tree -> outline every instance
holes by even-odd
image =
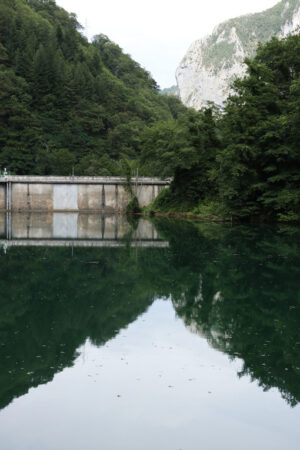
[[[229,98],[222,123],[225,147],[216,155],[219,175],[218,180],[220,195],[232,214],[239,217],[256,217],[277,218],[286,214],[295,215],[299,214],[300,162],[300,148],[298,139],[299,105],[298,89],[300,72],[300,36],[294,36],[281,40],[274,39],[265,45],[259,47],[257,54],[253,61],[247,60],[248,70],[245,78],[234,83],[235,94]]]

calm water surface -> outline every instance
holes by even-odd
[[[220,450],[299,450],[300,432],[300,230],[292,227],[254,227],[188,223],[164,220],[128,224],[123,218],[79,215],[23,215],[0,217],[0,287],[0,448],[4,450]]]

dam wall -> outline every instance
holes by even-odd
[[[127,205],[130,200],[130,195],[126,186],[126,179],[119,177],[81,177],[27,176],[5,176],[0,178],[0,211],[84,211],[88,212],[95,211],[102,211],[108,213],[125,211]],[[158,178],[145,177],[131,178],[131,186],[134,193],[137,196],[140,206],[146,206],[150,204],[164,188],[170,184],[170,180],[162,180]]]

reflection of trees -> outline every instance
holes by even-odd
[[[244,366],[239,376],[248,375],[266,390],[276,386],[290,405],[295,406],[300,400],[300,325],[300,256],[299,252],[300,242],[300,233],[295,228],[277,229],[270,227],[239,227],[215,226],[209,227],[199,224],[198,231],[190,234],[194,236],[190,245],[195,249],[191,254],[191,263],[201,275],[195,275],[194,293],[191,289],[192,283],[178,296],[173,298],[174,307],[189,329],[205,336],[214,348],[224,351],[233,358],[238,357],[244,359]],[[198,280],[198,293],[196,290]]]
[[[88,338],[97,345],[101,345],[118,334],[118,331],[134,321],[150,305],[157,290],[155,280],[159,278],[157,262],[164,256],[164,249],[139,249],[138,258],[135,249],[75,249],[75,256],[71,258],[71,250],[62,248],[11,248],[0,264],[1,293],[0,301],[0,407],[4,407],[14,398],[27,392],[29,388],[50,381],[56,373],[73,364],[76,354],[76,350]]]
[[[204,225],[159,220],[155,222],[161,236],[169,240],[170,247],[163,249],[76,249],[73,258],[68,248],[12,248],[0,261],[1,292],[0,297],[0,407],[7,405],[13,398],[25,394],[30,387],[50,381],[56,373],[73,364],[77,349],[88,337],[97,345],[102,345],[144,312],[156,297],[171,297],[176,311],[190,330],[205,336],[213,347],[225,352],[232,358],[243,358],[244,366],[240,376],[247,374],[265,389],[277,387],[289,404],[294,405],[300,400],[299,322],[300,278],[299,250],[300,234],[296,229],[280,229],[252,227],[230,227],[216,224]]]

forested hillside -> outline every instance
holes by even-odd
[[[300,35],[280,40],[273,38],[269,43],[260,46],[254,59],[247,61],[247,77],[238,80],[232,85],[235,92],[227,101],[225,111],[221,113],[212,107],[197,114],[190,112],[181,118],[181,126],[171,127],[167,124],[154,125],[148,134],[148,145],[144,147],[143,155],[146,161],[154,159],[161,162],[161,169],[170,167],[175,176],[171,189],[163,193],[158,199],[154,208],[166,211],[192,211],[205,217],[230,218],[261,220],[300,220]],[[159,149],[152,145],[155,140]]]
[[[296,35],[280,40],[274,38],[268,43],[259,47],[255,57],[247,62],[247,75],[233,84],[234,94],[229,97],[225,110],[221,111],[213,106],[197,111],[185,107],[176,96],[160,95],[158,87],[147,71],[143,69],[106,36],[98,35],[90,44],[81,33],[76,17],[59,7],[51,0],[0,0],[0,166],[16,174],[69,175],[74,170],[76,175],[130,175],[137,166],[141,175],[175,176],[171,188],[163,192],[152,209],[166,212],[191,211],[203,217],[276,220],[300,220],[300,36]]]
[[[56,5],[53,0],[0,0],[0,165],[17,174],[46,174],[69,175],[74,165],[76,175],[102,175],[122,173],[119,162],[121,153],[134,160],[140,152],[140,135],[146,125],[150,125],[158,120],[167,120],[173,118],[167,97],[159,95],[158,86],[148,73],[105,36],[99,34],[90,44],[80,32],[81,28],[75,17]]]

